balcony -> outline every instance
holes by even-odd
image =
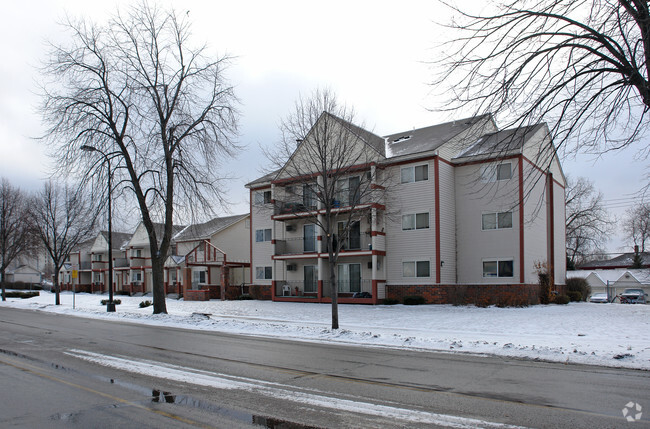
[[[127,259],[125,258],[115,258],[114,261],[114,268],[121,268],[128,267],[129,265],[129,263]]]
[[[325,209],[318,209],[316,201],[306,204],[301,201],[284,201],[276,200],[274,210],[274,214],[272,218],[280,221],[293,219],[313,217],[325,213]],[[353,210],[363,210],[375,207],[384,210],[384,206],[376,203],[373,199],[371,195],[364,195],[355,201],[347,198],[332,200],[332,213],[341,213]]]
[[[369,234],[363,233],[358,234],[351,234],[343,243],[341,248],[341,252],[366,251],[372,251],[372,238]],[[328,253],[328,249],[326,243],[325,243],[323,251],[324,253]],[[335,245],[338,243],[334,243]]]
[[[276,281],[275,295],[279,297],[289,297],[312,298],[317,298],[318,289],[316,281],[306,283],[301,280],[296,281]]]

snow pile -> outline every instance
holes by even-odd
[[[108,320],[118,320],[156,325],[306,341],[343,343],[355,345],[484,354],[562,362],[646,369],[650,369],[650,305],[572,303],[564,306],[534,306],[526,308],[498,308],[456,307],[448,305],[392,306],[339,305],[340,330],[330,330],[331,313],[329,304],[287,303],[263,301],[224,301],[190,302],[167,299],[168,315],[152,315],[152,307],[139,308],[139,303],[152,297],[117,296],[121,301],[116,313],[108,313],[100,303],[107,295],[76,294],[74,310],[72,292],[61,293],[62,306],[54,306],[54,294],[41,291],[41,296],[29,299],[10,299],[0,305]]]

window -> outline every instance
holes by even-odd
[[[93,254],[93,256],[92,260],[97,262],[101,262],[102,260],[102,254]]]
[[[303,205],[308,209],[315,209],[316,207],[316,195],[314,190],[313,189],[312,185],[303,185]]]
[[[270,229],[259,229],[255,231],[256,242],[260,242],[271,241],[272,230]]]
[[[303,252],[316,252],[316,229],[314,224],[307,224],[303,226],[304,237],[303,235]]]
[[[513,277],[514,269],[514,263],[512,259],[508,260],[493,260],[483,261],[483,277]]]
[[[205,284],[206,282],[206,271],[201,270],[203,271],[194,271],[192,272],[193,282],[195,284]]]
[[[361,182],[359,176],[354,176],[344,179],[337,180],[337,185],[335,205],[337,201],[340,206],[350,206],[360,204],[360,188]]]
[[[510,179],[512,176],[512,167],[511,163],[500,163],[502,164],[484,166],[481,171],[481,177],[482,181],[486,182],[490,182],[506,180]]]
[[[413,166],[405,167],[401,168],[401,183],[409,183],[428,180],[428,166],[426,163],[425,165]]]
[[[346,237],[345,228],[347,222],[338,222],[337,231],[338,234],[336,238],[340,240],[343,237],[347,238],[343,241],[341,249],[344,250],[352,250],[361,249],[361,240],[360,221],[350,221],[349,229]]]
[[[101,283],[102,281],[102,274],[100,273],[93,273],[93,282],[96,283]]]
[[[500,212],[498,213],[486,213],[482,215],[482,230],[503,229],[508,229],[512,228],[512,212]]]
[[[430,261],[407,261],[403,263],[403,277],[430,277]]]
[[[511,178],[512,176],[511,168],[511,164],[509,163],[502,163],[504,164],[499,164],[497,167],[497,175],[496,179],[499,180],[507,180]]]
[[[271,192],[270,190],[268,191],[261,191],[255,192],[254,197],[254,203],[258,205],[271,203]]]
[[[177,280],[177,272],[174,270],[170,270],[169,273],[169,281],[172,282],[176,282]]]
[[[338,291],[342,293],[348,293],[361,292],[361,265],[357,263],[350,264],[337,264],[338,274],[337,280],[338,286]]]
[[[423,213],[412,214],[402,215],[402,230],[427,229],[429,228],[429,215],[428,211]]]
[[[134,271],[136,272],[132,272],[132,280],[131,278],[132,283],[138,283],[142,281],[142,272],[140,271]]]
[[[132,257],[135,258],[141,258],[142,256],[142,249],[132,249],[131,254]]]
[[[266,267],[256,267],[256,279],[272,279],[272,268],[273,267],[270,266]]]

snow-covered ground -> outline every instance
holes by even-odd
[[[152,307],[139,309],[139,303],[152,297],[115,296],[122,301],[115,313],[108,313],[100,303],[107,295],[76,294],[74,310],[72,292],[61,293],[62,306],[54,306],[54,294],[42,291],[39,297],[28,299],[9,298],[1,307],[13,307],[108,320],[118,320],[166,326],[316,342],[332,342],[368,346],[485,354],[545,360],[650,370],[650,305],[572,303],[568,305],[533,306],[526,308],[499,308],[455,307],[450,305],[392,306],[339,305],[340,330],[330,330],[331,307],[325,304],[285,303],[262,301],[223,301],[189,302],[167,299],[168,315],[152,315]]]

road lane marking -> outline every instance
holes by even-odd
[[[416,423],[436,424],[441,426],[457,428],[496,428],[513,429],[522,427],[507,424],[403,408],[329,396],[325,392],[314,389],[303,388],[297,389],[288,385],[243,377],[235,376],[189,368],[155,361],[105,355],[77,349],[72,349],[64,353],[71,356],[104,366],[135,373],[175,381],[227,390],[240,390],[255,393],[274,398],[340,411],[346,411]]]
[[[207,426],[195,421],[167,412],[150,408],[129,400],[125,399],[90,388],[49,375],[40,372],[40,368],[24,363],[20,363],[8,358],[3,358],[0,363],[10,366],[19,370],[27,372],[38,377],[43,378],[98,395],[111,400],[117,402],[155,413],[168,418],[194,426],[208,429],[212,426]]]

